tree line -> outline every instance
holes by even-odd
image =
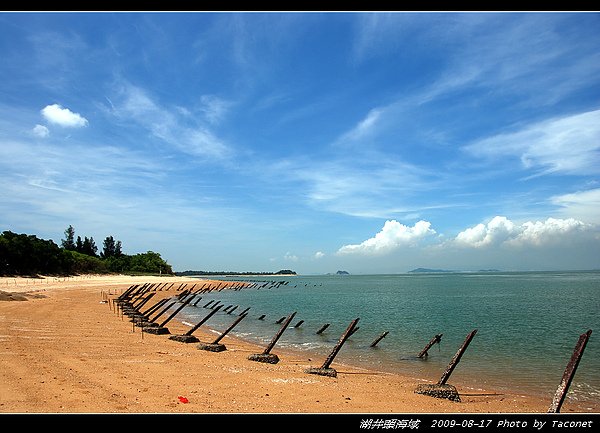
[[[0,275],[5,276],[30,275],[59,275],[120,273],[159,274],[173,275],[172,267],[157,253],[150,251],[133,255],[123,254],[121,241],[115,240],[113,236],[108,236],[104,239],[102,251],[98,254],[98,248],[95,244],[93,237],[79,236],[75,237],[75,229],[70,225],[64,232],[65,238],[61,240],[60,248],[53,240],[41,239],[34,235],[18,234],[6,230],[0,234]]]
[[[216,275],[220,276],[225,275],[254,276],[255,275],[267,276],[272,275],[297,275],[295,271],[287,269],[283,269],[276,272],[255,272],[247,271],[249,272],[229,271],[196,271],[190,270],[179,272],[175,272],[175,275],[180,276]]]

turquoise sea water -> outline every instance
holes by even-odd
[[[217,335],[228,327],[243,310],[249,307],[248,315],[230,334],[266,346],[281,326],[275,322],[296,311],[296,316],[276,344],[273,353],[280,347],[305,351],[316,367],[320,367],[352,320],[359,317],[359,329],[350,337],[336,357],[333,365],[348,364],[385,371],[407,374],[428,381],[437,382],[469,332],[478,330],[448,382],[478,390],[482,389],[540,396],[550,403],[580,335],[590,329],[592,333],[576,373],[565,405],[572,403],[592,412],[600,412],[600,271],[574,272],[505,272],[372,275],[332,275],[253,278],[233,277],[220,279],[257,282],[252,287],[206,293],[196,307],[187,306],[184,310],[185,320],[195,324],[210,311],[203,306],[210,300],[220,301],[224,308],[230,305],[239,306],[230,314],[220,311],[204,325],[215,330]],[[433,346],[424,361],[416,356],[436,334],[443,334],[441,343]],[[374,347],[370,344],[386,330],[389,334]],[[315,334],[326,323],[331,325],[321,334]],[[294,327],[302,319],[302,325]]]

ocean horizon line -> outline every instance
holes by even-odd
[[[463,274],[486,273],[490,274],[499,273],[557,273],[561,272],[565,273],[576,272],[600,272],[600,268],[594,269],[547,269],[543,270],[537,269],[518,270],[514,269],[509,270],[501,269],[492,269],[488,270],[484,269],[476,270],[417,270],[421,268],[417,268],[413,270],[401,272],[348,272],[343,274],[339,274],[335,272],[319,273],[302,273],[286,274],[264,273],[257,272],[255,273],[247,273],[243,272],[237,273],[233,272],[229,273],[221,273],[217,271],[210,273],[186,274],[186,276],[193,277],[199,276],[206,277],[251,277],[258,276],[289,277],[336,276],[342,278],[346,276],[372,276],[395,275],[435,274]],[[176,275],[181,272],[177,271],[173,273]]]

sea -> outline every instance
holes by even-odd
[[[277,354],[279,349],[292,350],[311,360],[313,367],[321,367],[353,320],[358,319],[354,332],[344,343],[331,364],[332,369],[343,370],[342,365],[350,365],[366,369],[407,375],[428,383],[437,383],[470,333],[476,331],[447,381],[475,394],[484,391],[532,396],[547,400],[550,405],[581,335],[592,330],[562,408],[570,405],[586,412],[600,413],[600,271],[544,272],[487,272],[444,272],[373,275],[218,276],[209,278],[227,281],[244,281],[250,284],[244,288],[217,290],[201,294],[180,313],[189,324],[195,324],[207,315],[217,302],[223,307],[203,325],[219,336],[245,311],[247,315],[228,334],[266,348],[282,327],[282,319],[296,313],[270,352]],[[417,356],[438,333],[441,337],[421,359]],[[207,277],[202,275],[196,288]],[[325,331],[317,333],[327,323]]]

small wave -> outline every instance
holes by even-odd
[[[315,342],[306,342],[302,343],[292,342],[283,342],[279,344],[283,347],[296,349],[311,350],[321,348],[323,347],[323,345],[319,343]]]
[[[568,399],[576,401],[591,401],[589,400],[597,401],[600,397],[600,389],[594,387],[587,383],[579,383],[572,385],[567,395]]]
[[[246,338],[255,335],[249,332],[239,332],[235,334],[235,335],[240,338]]]

